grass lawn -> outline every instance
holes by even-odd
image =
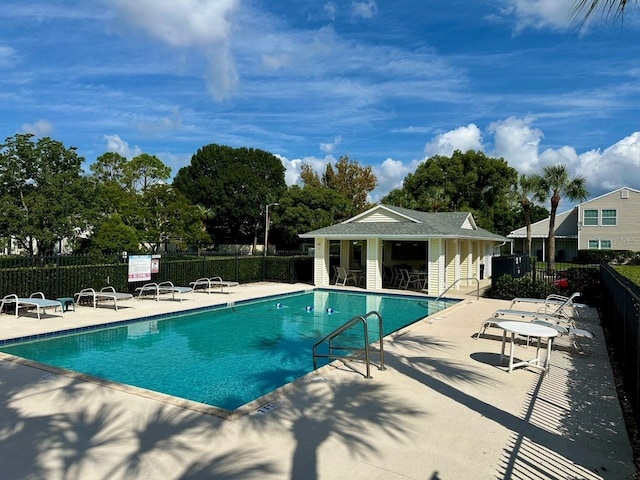
[[[622,265],[624,266],[614,266],[614,269],[624,276],[628,278],[636,284],[640,286],[640,266]]]

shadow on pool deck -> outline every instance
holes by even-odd
[[[385,342],[387,371],[373,369],[370,381],[339,364],[306,378],[297,388],[270,400],[269,408],[229,421],[93,383],[0,360],[0,423],[3,478],[193,479],[197,478],[386,479],[544,478],[629,479],[636,473],[601,332],[593,311],[586,321],[597,334],[596,342],[585,344],[586,354],[580,355],[565,347],[554,351],[548,377],[526,367],[509,373],[499,364],[500,338],[496,330],[476,341],[473,336],[482,321],[507,302],[464,296],[465,300]],[[140,300],[119,311],[81,307],[60,319],[0,316],[0,339],[45,330],[72,327],[302,289],[308,285],[245,284],[231,294],[199,294],[184,302]],[[516,355],[532,356],[532,348],[519,347]]]

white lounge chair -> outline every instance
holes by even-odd
[[[545,299],[516,297],[512,301],[510,309],[513,309],[516,304],[521,303],[527,304],[540,305],[537,311],[541,313],[549,314],[558,313],[555,311],[570,307],[574,309],[587,308],[586,304],[575,302],[575,299],[581,297],[581,292],[575,292],[569,297],[556,294],[550,294]]]
[[[588,305],[573,302],[573,300],[581,295],[577,292],[569,297],[565,297],[557,295],[549,295],[546,299],[522,298],[513,298],[510,309],[500,309],[495,312],[493,316],[516,316],[525,319],[529,319],[544,316],[555,318],[561,318],[568,321],[573,320],[573,315],[567,312],[566,309],[571,308],[575,313],[580,308],[584,308]],[[514,310],[513,307],[516,303],[526,303],[543,305],[535,311],[525,310]]]
[[[97,291],[92,288],[87,288],[83,289],[78,293],[74,294],[74,301],[76,305],[83,300],[87,300],[91,302],[94,308],[97,308],[97,303],[104,300],[113,301],[115,310],[118,311],[118,300],[128,300],[133,298],[133,295],[129,293],[116,292],[114,287],[108,286],[103,288],[99,291]]]
[[[184,294],[193,292],[193,288],[182,286],[176,286],[169,281],[158,283],[148,283],[135,289],[138,294],[138,299],[146,295],[153,295],[156,301],[159,301],[161,294],[166,294],[171,293],[173,299],[175,300],[175,293]],[[182,301],[183,297],[178,299]]]
[[[229,288],[238,286],[240,282],[232,281],[226,281],[219,277],[213,277],[209,278],[200,278],[193,282],[189,284],[193,289],[195,291],[200,291],[210,293],[215,289],[219,289],[220,293],[224,293],[224,289],[225,287]]]
[[[41,312],[44,313],[46,308],[54,308],[54,312],[60,307],[60,315],[63,316],[63,307],[61,301],[46,299],[42,292],[35,292],[28,298],[19,297],[15,294],[10,294],[5,296],[0,304],[0,312],[2,311],[5,305],[15,304],[15,313],[16,319],[19,315],[19,308],[36,308],[37,317],[40,321],[41,317]]]

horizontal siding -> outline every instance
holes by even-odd
[[[357,220],[358,223],[386,223],[409,222],[407,219],[389,212],[382,212],[378,210]]]
[[[632,190],[627,190],[629,198],[622,198],[621,191],[615,191],[584,204],[580,209],[580,221],[583,222],[584,210],[590,210],[594,209],[599,211],[599,224],[601,220],[601,210],[606,209],[614,209],[617,213],[617,226],[592,226],[582,225],[580,235],[579,249],[588,249],[589,240],[610,240],[612,250],[640,250],[640,192]]]

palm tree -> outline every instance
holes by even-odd
[[[588,194],[586,187],[586,179],[581,176],[577,176],[572,179],[569,178],[569,173],[565,164],[564,165],[548,166],[543,168],[543,173],[540,178],[541,182],[540,196],[539,199],[544,202],[548,198],[550,198],[551,210],[550,208],[549,227],[547,257],[547,267],[548,271],[555,271],[555,220],[558,206],[562,197],[565,197],[572,201],[583,201],[587,198]]]
[[[526,252],[528,256],[531,256],[531,245],[532,241],[531,222],[531,211],[534,200],[538,200],[545,197],[545,193],[543,189],[542,178],[538,175],[532,175],[528,176],[523,173],[519,178],[517,184],[514,185],[512,191],[518,204],[522,209],[525,221],[527,238],[527,247]]]
[[[632,0],[577,0],[572,10],[572,14],[575,16],[582,16],[582,12],[584,12],[584,16],[582,21],[586,21],[595,11],[599,5],[602,5],[602,9],[606,14],[608,16],[614,13],[616,18],[624,19],[624,15],[625,9]],[[637,0],[633,0],[633,3],[637,4]]]

